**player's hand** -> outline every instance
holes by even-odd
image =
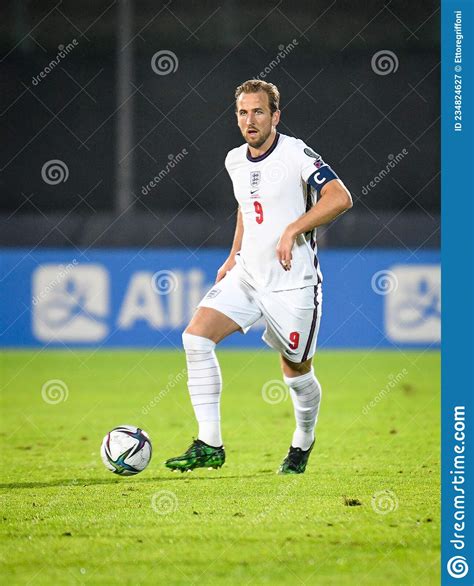
[[[285,230],[281,236],[277,245],[276,251],[278,260],[285,271],[289,271],[291,269],[292,253],[292,249],[294,245],[296,239],[296,235],[292,229],[288,226]]]
[[[236,265],[235,256],[229,256],[227,259],[218,270],[216,278],[215,283],[217,283],[225,277],[228,271],[229,271]]]

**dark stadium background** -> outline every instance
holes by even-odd
[[[332,165],[353,193],[355,207],[331,229],[320,231],[321,247],[439,247],[439,12],[434,2],[311,2],[188,1],[123,3],[110,0],[17,1],[3,0],[0,15],[0,129],[1,246],[44,247],[201,247],[229,246],[232,238],[236,206],[224,165],[225,153],[242,141],[234,120],[233,95],[236,84],[263,71],[276,57],[280,48],[297,39],[297,46],[264,78],[280,87],[282,115],[281,132],[303,138]],[[58,186],[47,185],[40,176],[43,163],[54,158],[65,162],[69,171],[68,181]],[[370,66],[373,54],[385,48],[397,54],[399,67],[393,75],[376,75]],[[157,76],[150,65],[153,54],[164,49],[174,52],[179,62],[176,72]],[[31,82],[57,54],[59,45],[67,45],[76,39],[77,46],[36,86]],[[362,190],[402,148],[409,152],[381,183],[364,195]],[[141,190],[183,148],[188,153],[148,195]]]

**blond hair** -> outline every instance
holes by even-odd
[[[246,81],[237,87],[235,93],[235,99],[237,100],[242,93],[256,93],[262,91],[266,93],[268,97],[270,110],[272,114],[279,109],[280,94],[278,88],[274,84],[256,79],[252,79]]]

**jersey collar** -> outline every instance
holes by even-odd
[[[247,146],[247,151],[246,156],[249,161],[254,162],[259,162],[263,160],[269,156],[275,149],[277,145],[280,135],[277,131],[274,141],[270,147],[266,152],[261,155],[257,157],[253,157],[251,156],[249,148]]]

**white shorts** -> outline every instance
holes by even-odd
[[[241,273],[236,266],[218,283],[209,290],[197,307],[212,308],[224,314],[237,323],[245,334],[255,322],[263,316],[267,327],[262,336],[262,340],[286,357],[289,361],[297,363],[303,362],[314,355],[321,316],[322,296],[321,282],[316,286],[308,286],[303,288],[281,291],[259,291],[241,278]]]

